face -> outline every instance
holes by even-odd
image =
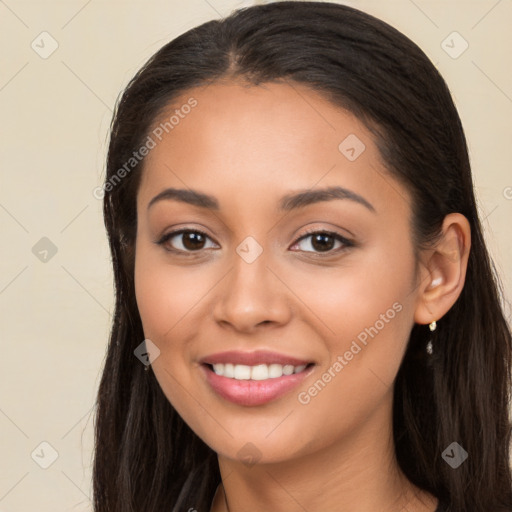
[[[390,420],[392,388],[414,321],[416,277],[410,226],[411,212],[408,192],[386,172],[370,133],[356,117],[336,107],[305,86],[273,83],[253,87],[229,82],[189,90],[170,107],[166,120],[178,109],[181,117],[170,129],[151,132],[156,144],[147,157],[137,198],[137,230],[135,275],[136,297],[146,337],[161,351],[151,366],[164,393],[183,419],[212,449],[225,458],[272,462],[290,460],[345,443],[355,432],[374,431]],[[196,101],[193,109],[179,107]],[[209,196],[193,196],[192,191]]]

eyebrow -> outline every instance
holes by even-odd
[[[358,194],[348,189],[338,186],[334,186],[321,189],[310,190],[310,189],[303,190],[286,195],[281,198],[278,207],[279,211],[288,211],[305,207],[319,202],[328,201],[339,199],[344,199],[352,201],[362,205],[370,211],[375,213],[376,211],[372,204]],[[220,209],[218,200],[213,196],[189,189],[166,188],[154,197],[148,204],[148,209],[157,202],[164,200],[174,200],[192,205],[217,211]]]

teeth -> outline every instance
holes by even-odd
[[[282,371],[284,375],[289,375],[293,374],[294,368],[292,365],[286,365],[284,366]]]
[[[218,375],[239,380],[263,380],[281,377],[284,375],[286,376],[301,372],[306,368],[306,365],[295,366],[291,365],[269,364],[271,365],[262,364],[254,366],[242,365],[237,365],[229,363],[224,364],[219,363],[217,364],[213,364],[213,371]]]
[[[227,363],[229,364],[225,364],[224,367],[223,374],[225,377],[234,378],[234,366],[235,365]]]
[[[269,378],[276,378],[282,376],[283,372],[283,368],[282,365],[278,364],[272,364],[270,365],[269,366],[269,370],[268,374]]]
[[[251,367],[246,365],[235,365],[234,368],[234,378],[237,380],[249,380],[251,377]]]
[[[268,366],[264,364],[262,364],[255,366],[251,367],[251,379],[254,380],[264,380],[268,378],[269,376],[269,370]]]

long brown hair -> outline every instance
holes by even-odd
[[[165,397],[152,371],[146,373],[133,352],[144,338],[134,290],[134,251],[137,219],[136,196],[144,160],[127,169],[125,165],[146,139],[153,123],[175,97],[193,87],[224,78],[242,78],[253,84],[280,81],[304,84],[357,115],[373,132],[380,152],[390,173],[408,187],[413,199],[414,241],[419,249],[437,236],[444,216],[457,211],[466,216],[471,226],[471,245],[465,285],[460,296],[433,334],[434,353],[430,357],[425,349],[431,334],[422,326],[414,326],[394,387],[393,426],[398,464],[411,482],[447,503],[451,512],[510,512],[512,508],[512,481],[509,460],[511,425],[508,411],[511,386],[511,334],[500,305],[500,284],[486,247],[476,206],[465,135],[447,85],[424,53],[408,38],[384,22],[353,8],[331,3],[286,1],[238,10],[225,19],[207,22],[174,39],[154,54],[130,82],[116,106],[112,124],[104,191],[104,219],[111,251],[115,283],[115,313],[97,401],[93,479],[95,512],[117,512],[208,511],[220,475],[215,453],[190,430]],[[463,464],[454,470],[442,459],[442,452],[455,440],[470,454]]]

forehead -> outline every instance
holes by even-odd
[[[372,135],[361,121],[352,114],[328,101],[318,93],[303,85],[287,83],[270,83],[254,86],[233,82],[224,82],[191,89],[176,98],[155,123],[150,135],[156,143],[146,158],[139,194],[146,202],[163,187],[172,186],[205,190],[221,198],[248,197],[252,195],[269,198],[296,189],[340,185],[376,198],[376,202],[389,202],[389,195],[407,198],[405,190],[386,172]]]
[[[226,159],[226,151],[242,160],[254,155],[261,159],[267,155],[274,159],[282,157],[289,159],[299,155],[304,157],[313,155],[312,149],[337,156],[339,143],[350,133],[371,142],[367,129],[355,116],[329,102],[318,93],[300,84],[282,83],[267,83],[256,86],[235,82],[221,82],[189,90],[174,100],[155,124],[155,129],[163,132],[156,151],[152,151],[147,160],[151,160],[172,148],[177,159],[193,147],[208,148],[208,154],[201,153],[193,155],[196,159],[219,156]],[[193,110],[185,107],[192,99],[197,103]]]

